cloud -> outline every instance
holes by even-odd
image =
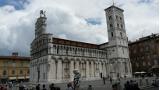
[[[0,21],[0,55],[8,55],[12,52],[17,51],[22,55],[30,56],[30,44],[34,37],[34,27],[36,20],[39,16],[39,10],[46,10],[47,22],[47,32],[53,33],[54,36],[62,38],[86,42],[98,44],[103,43],[108,41],[107,28],[105,14],[104,9],[110,6],[112,3],[111,1],[101,0],[102,1],[96,0],[21,0],[12,0],[15,2],[9,2],[6,4],[0,5],[0,17],[2,17]],[[158,0],[118,0],[114,4],[124,9],[125,21],[126,25],[125,25],[129,40],[134,40],[142,36],[148,35],[152,33],[157,33],[159,25],[158,20]],[[17,9],[18,5],[20,7]]]

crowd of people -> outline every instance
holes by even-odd
[[[115,82],[116,81],[111,78],[104,78],[103,76],[102,80],[104,85],[106,84],[106,80],[109,81],[110,81],[110,83],[112,86],[112,90],[140,90],[139,85],[141,86],[142,81],[141,79],[138,86],[138,82],[133,80],[127,81],[125,81],[127,82],[123,84],[122,82],[121,84],[121,79],[117,79],[115,84]],[[61,90],[61,88],[56,86],[55,85],[54,83],[50,84],[48,88],[48,85],[42,84],[38,84],[34,86],[32,87],[34,88],[30,88],[30,86],[25,86],[25,84],[21,83],[19,83],[18,86],[19,90]],[[8,88],[11,88],[13,84],[12,84],[6,83],[8,84],[0,84],[0,90],[11,90]],[[66,89],[64,90],[78,90],[74,88],[74,84],[75,84],[74,82],[70,82],[66,84]],[[160,80],[156,79],[154,80],[153,80],[151,85],[157,87],[159,86],[158,83],[159,85],[159,81]],[[85,89],[88,90],[93,90],[94,88],[95,87],[91,87],[93,86],[89,84],[87,88]],[[145,81],[145,80],[146,79],[142,80]],[[146,81],[148,81],[147,78]],[[148,85],[150,85],[149,83]]]
[[[140,90],[140,89],[137,82],[132,80],[128,81],[127,81],[124,86],[124,90]]]
[[[53,83],[49,86],[49,90],[62,90],[59,88],[61,87],[55,87],[55,85]],[[67,86],[66,90],[77,90],[75,89],[74,88],[72,83],[68,83]],[[46,87],[43,83],[42,88],[40,88],[40,84],[39,83],[36,87],[36,90],[44,90],[48,90],[48,89],[46,89]],[[88,85],[88,86],[87,90],[93,90],[93,89],[92,85]]]
[[[8,90],[8,86],[4,84],[1,84],[0,86],[0,90]]]

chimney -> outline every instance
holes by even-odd
[[[13,51],[12,56],[18,56],[18,52],[14,52]]]

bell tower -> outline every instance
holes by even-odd
[[[131,76],[131,65],[129,56],[128,43],[128,39],[126,33],[125,27],[124,16],[123,14],[124,10],[118,7],[114,6],[114,3],[113,5],[105,9],[107,25],[108,33],[108,38],[109,42],[107,51],[108,50],[110,54],[108,57],[111,64],[111,68],[113,72],[111,72],[112,76],[115,77],[120,77]]]
[[[36,38],[42,34],[46,33],[46,24],[47,26],[46,22],[47,18],[46,19],[45,11],[41,10],[40,11],[40,16],[37,20],[35,24],[35,36]]]

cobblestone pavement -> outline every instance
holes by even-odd
[[[111,84],[109,80],[107,80],[105,85],[104,85],[102,80],[95,80],[93,81],[81,81],[81,85],[80,83],[81,87],[80,85],[80,90],[87,90],[88,85],[92,85],[93,89],[96,90],[112,90],[112,86],[111,88],[112,84],[112,82]],[[157,90],[159,89],[154,87],[148,88],[142,88],[144,87],[143,83],[144,84],[146,83],[142,81],[143,82],[138,84],[143,86],[143,87],[140,88],[143,90]],[[55,84],[55,86],[57,86],[61,88],[61,90],[66,90],[66,83],[62,83],[58,84]],[[130,79],[124,79],[126,80],[121,80],[121,89],[119,90],[123,90],[124,83],[128,80]],[[18,88],[17,87],[13,87],[15,88],[11,90],[18,90]],[[47,89],[48,90],[49,90],[49,85],[46,85]],[[139,81],[139,79],[136,80]],[[146,81],[145,78],[144,81]],[[150,81],[149,85],[151,83]],[[132,80],[134,80],[133,78]]]
[[[141,89],[144,90],[159,90],[159,88],[157,87],[153,87],[151,88]]]

